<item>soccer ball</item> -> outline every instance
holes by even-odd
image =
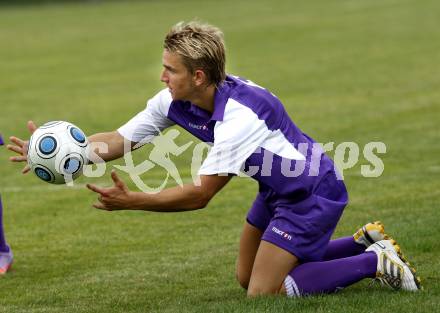
[[[51,121],[38,128],[32,135],[29,142],[28,153],[27,158],[29,166],[34,174],[40,179],[49,183],[58,184],[63,184],[72,181],[82,174],[82,168],[87,161],[88,142],[87,138],[81,130],[76,126],[68,122],[62,121]]]

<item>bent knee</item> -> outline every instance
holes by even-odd
[[[262,280],[258,280],[252,279],[249,284],[248,288],[247,289],[247,295],[248,297],[252,297],[268,295],[285,294],[284,282],[279,283],[275,282],[266,281]]]
[[[239,283],[241,287],[247,290],[249,285],[250,277],[250,275],[242,272],[242,271],[237,270],[236,273],[236,279]]]
[[[280,290],[280,288],[269,288],[266,286],[251,285],[247,290],[247,296],[250,297],[254,297],[268,295],[272,295],[279,294]]]

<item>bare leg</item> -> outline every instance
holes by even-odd
[[[241,236],[240,240],[239,251],[236,268],[236,276],[238,281],[243,288],[247,289],[249,284],[250,279],[254,262],[261,239],[263,232],[257,228],[247,222],[245,222]]]
[[[284,281],[289,272],[299,264],[299,261],[297,257],[289,252],[269,242],[261,241],[255,260],[248,289],[248,296],[255,296],[285,293]]]

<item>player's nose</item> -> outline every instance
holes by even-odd
[[[164,83],[168,83],[168,77],[166,75],[165,71],[162,71],[160,77],[160,81]]]

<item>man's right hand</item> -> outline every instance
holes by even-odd
[[[26,162],[27,160],[27,156],[29,141],[27,140],[23,140],[17,137],[13,136],[9,140],[14,144],[9,144],[7,145],[7,149],[14,152],[18,154],[20,156],[14,156],[9,158],[10,161],[15,162]],[[28,121],[27,126],[28,130],[30,131],[31,135],[34,133],[37,128],[37,127],[33,121]],[[24,174],[30,171],[30,169],[28,165],[27,165],[23,168],[22,173]]]

